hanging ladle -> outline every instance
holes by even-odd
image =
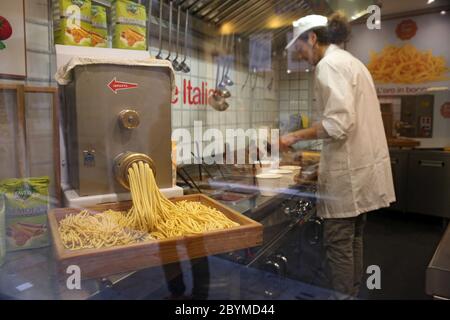
[[[181,71],[182,69],[181,63],[177,61],[177,60],[179,56],[179,38],[180,24],[181,10],[181,6],[178,6],[177,19],[177,24],[176,43],[176,55],[173,61],[172,60],[172,65],[175,71]]]
[[[171,61],[170,57],[171,57],[172,46],[171,42],[172,34],[172,16],[173,4],[171,0],[169,5],[170,9],[169,14],[169,31],[168,48],[168,56],[164,59],[170,61]]]
[[[229,62],[228,63],[228,67],[223,80],[224,85],[229,86],[233,86],[234,84],[234,82],[230,79],[228,74],[229,74],[230,69],[232,62],[232,58],[228,58]]]
[[[223,69],[219,84],[216,84],[216,91],[217,89],[219,95],[225,98],[229,98],[231,95],[231,93],[226,87],[225,79],[228,62],[226,61],[228,60],[226,54],[223,59],[224,63],[223,64]],[[225,52],[227,51],[228,43],[228,37],[226,43],[225,48]],[[218,58],[218,59],[218,67],[220,64],[219,65],[220,58]],[[218,68],[218,72],[219,74],[219,70]]]
[[[185,30],[184,50],[184,58],[181,62],[180,64],[181,68],[181,71],[185,73],[189,73],[190,71],[190,67],[186,64],[187,54],[187,49],[188,31],[188,22],[189,12],[187,9],[186,13]]]
[[[163,0],[160,0],[159,20],[159,50],[156,56],[156,59],[163,59],[162,55],[162,22],[163,4]]]
[[[217,64],[216,83],[216,88],[213,93],[209,96],[208,100],[208,104],[218,111],[225,111],[229,106],[222,94],[220,89],[218,88],[217,88],[219,83],[220,65],[220,61],[218,58]]]
[[[217,89],[222,97],[227,98],[231,97],[231,92],[227,89],[223,79],[224,79],[225,75],[226,66],[226,62],[224,62],[222,77],[222,80],[217,87]]]
[[[229,53],[228,54],[227,58],[228,62],[227,67],[228,65],[227,70],[223,79],[222,82],[225,86],[233,86],[234,84],[234,82],[230,79],[228,75],[233,61],[233,57],[230,55],[233,53],[234,49],[234,33],[232,36],[232,40]]]
[[[227,57],[228,51],[228,41],[229,37],[227,35],[224,47],[224,53],[225,53],[222,59],[223,59],[223,70],[222,75],[220,79],[221,79],[219,83],[218,88],[222,89],[226,89],[227,84],[226,84],[225,80],[228,63],[228,55]],[[223,37],[221,37],[221,47],[223,42]]]

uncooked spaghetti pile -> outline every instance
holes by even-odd
[[[153,239],[148,233],[136,230],[130,229],[124,214],[121,212],[110,210],[96,214],[90,214],[88,211],[84,210],[79,213],[69,215],[59,222],[59,230],[63,244],[66,248],[73,249],[82,249],[108,247],[130,244]]]
[[[445,75],[450,70],[446,65],[444,57],[438,56],[434,56],[431,50],[422,52],[412,45],[407,44],[401,47],[391,46],[387,46],[379,53],[372,52],[368,68],[371,73],[374,80],[380,83],[401,83],[410,84],[426,82],[444,81],[449,79]]]
[[[83,211],[76,215],[70,215],[60,221],[59,231],[65,247],[72,249],[95,248],[121,245],[154,239],[162,239],[192,234],[198,234],[208,231],[231,228],[240,225],[231,220],[218,210],[205,205],[199,202],[189,201],[181,201],[174,203],[170,201],[159,191],[152,171],[147,164],[140,162],[133,164],[129,171],[130,188],[133,205],[131,209],[126,213],[109,210],[99,214],[91,215],[87,211]]]

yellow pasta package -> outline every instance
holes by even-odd
[[[91,10],[92,14],[92,18],[91,23],[92,23],[91,38],[91,42],[93,47],[107,47],[108,43],[108,36],[107,19],[106,8],[98,5],[93,5]]]
[[[54,31],[55,43],[64,45],[87,46],[91,46],[91,0],[53,0],[53,9]]]
[[[146,50],[146,24],[147,19],[145,6],[136,3],[131,1],[123,0],[117,0],[113,3],[112,10],[113,34],[113,48],[142,50]]]

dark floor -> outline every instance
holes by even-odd
[[[378,265],[381,270],[381,290],[372,290],[362,289],[360,298],[367,299],[431,299],[425,292],[425,270],[445,230],[443,219],[422,215],[389,211],[380,211],[369,214],[365,232],[365,248],[364,259],[366,267],[370,265]],[[366,275],[361,288],[366,288]]]
[[[388,211],[377,211],[369,215],[365,231],[365,269],[370,265],[378,265],[381,270],[381,290],[368,290],[366,284],[367,274],[364,275],[360,297],[362,299],[431,299],[425,292],[425,274],[426,268],[444,232],[444,224],[442,219],[428,216]],[[271,287],[276,281],[269,276],[261,276],[262,271],[251,268],[244,270],[239,265],[215,258],[209,260],[211,272],[209,299],[271,299],[262,293],[266,290],[257,289],[267,286],[266,280]],[[318,281],[311,281],[307,283],[295,280],[286,280],[281,286],[279,295],[272,297],[278,299],[326,299],[329,294],[328,290],[321,288]],[[235,282],[229,279],[229,274],[240,274],[239,279]],[[190,277],[190,270],[184,276],[187,283],[191,282]],[[229,296],[230,292],[236,286],[237,295]],[[243,285],[243,279],[250,283]],[[163,295],[168,295],[165,287],[162,292],[166,291]]]
[[[443,220],[439,218],[413,214],[388,211],[380,211],[369,214],[365,231],[365,266],[378,265],[381,270],[381,290],[368,290],[366,284],[367,273],[365,274],[361,288],[360,299],[431,299],[425,292],[425,274],[427,266],[445,230]],[[242,299],[246,300],[259,299],[329,299],[331,292],[321,286],[319,281],[301,281],[293,279],[279,279],[271,273],[237,264],[218,257],[210,257],[205,261],[209,268],[210,276],[201,272],[197,277],[198,283],[209,288],[206,299]],[[150,279],[148,275],[144,274],[141,280],[136,281],[141,285],[130,285],[131,292],[139,292],[141,299],[163,299],[171,296],[166,283]],[[186,286],[185,294],[189,296],[193,289],[192,266],[189,262],[181,262],[182,280]],[[116,296],[99,295],[98,299],[135,299],[136,295],[125,295]],[[308,257],[307,252],[294,248],[292,252],[304,262]],[[151,283],[152,290],[142,289],[142,283]],[[165,277],[160,269],[154,276],[160,279]],[[296,241],[286,240],[296,246]],[[315,274],[314,280],[322,278]]]

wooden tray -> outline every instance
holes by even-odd
[[[228,229],[208,232],[198,235],[193,235],[107,248],[71,250],[65,248],[60,237],[58,226],[59,221],[69,214],[77,213],[83,209],[71,208],[63,208],[55,209],[49,212],[49,223],[59,272],[66,274],[67,266],[76,265],[80,267],[82,279],[103,277],[114,274],[133,271],[183,260],[187,260],[257,246],[262,244],[262,225],[210,198],[201,194],[196,194],[173,198],[170,200],[174,202],[184,200],[197,201],[217,209],[234,221],[241,225]],[[128,210],[132,205],[131,201],[97,205],[86,208],[94,214],[110,209],[121,211]]]

